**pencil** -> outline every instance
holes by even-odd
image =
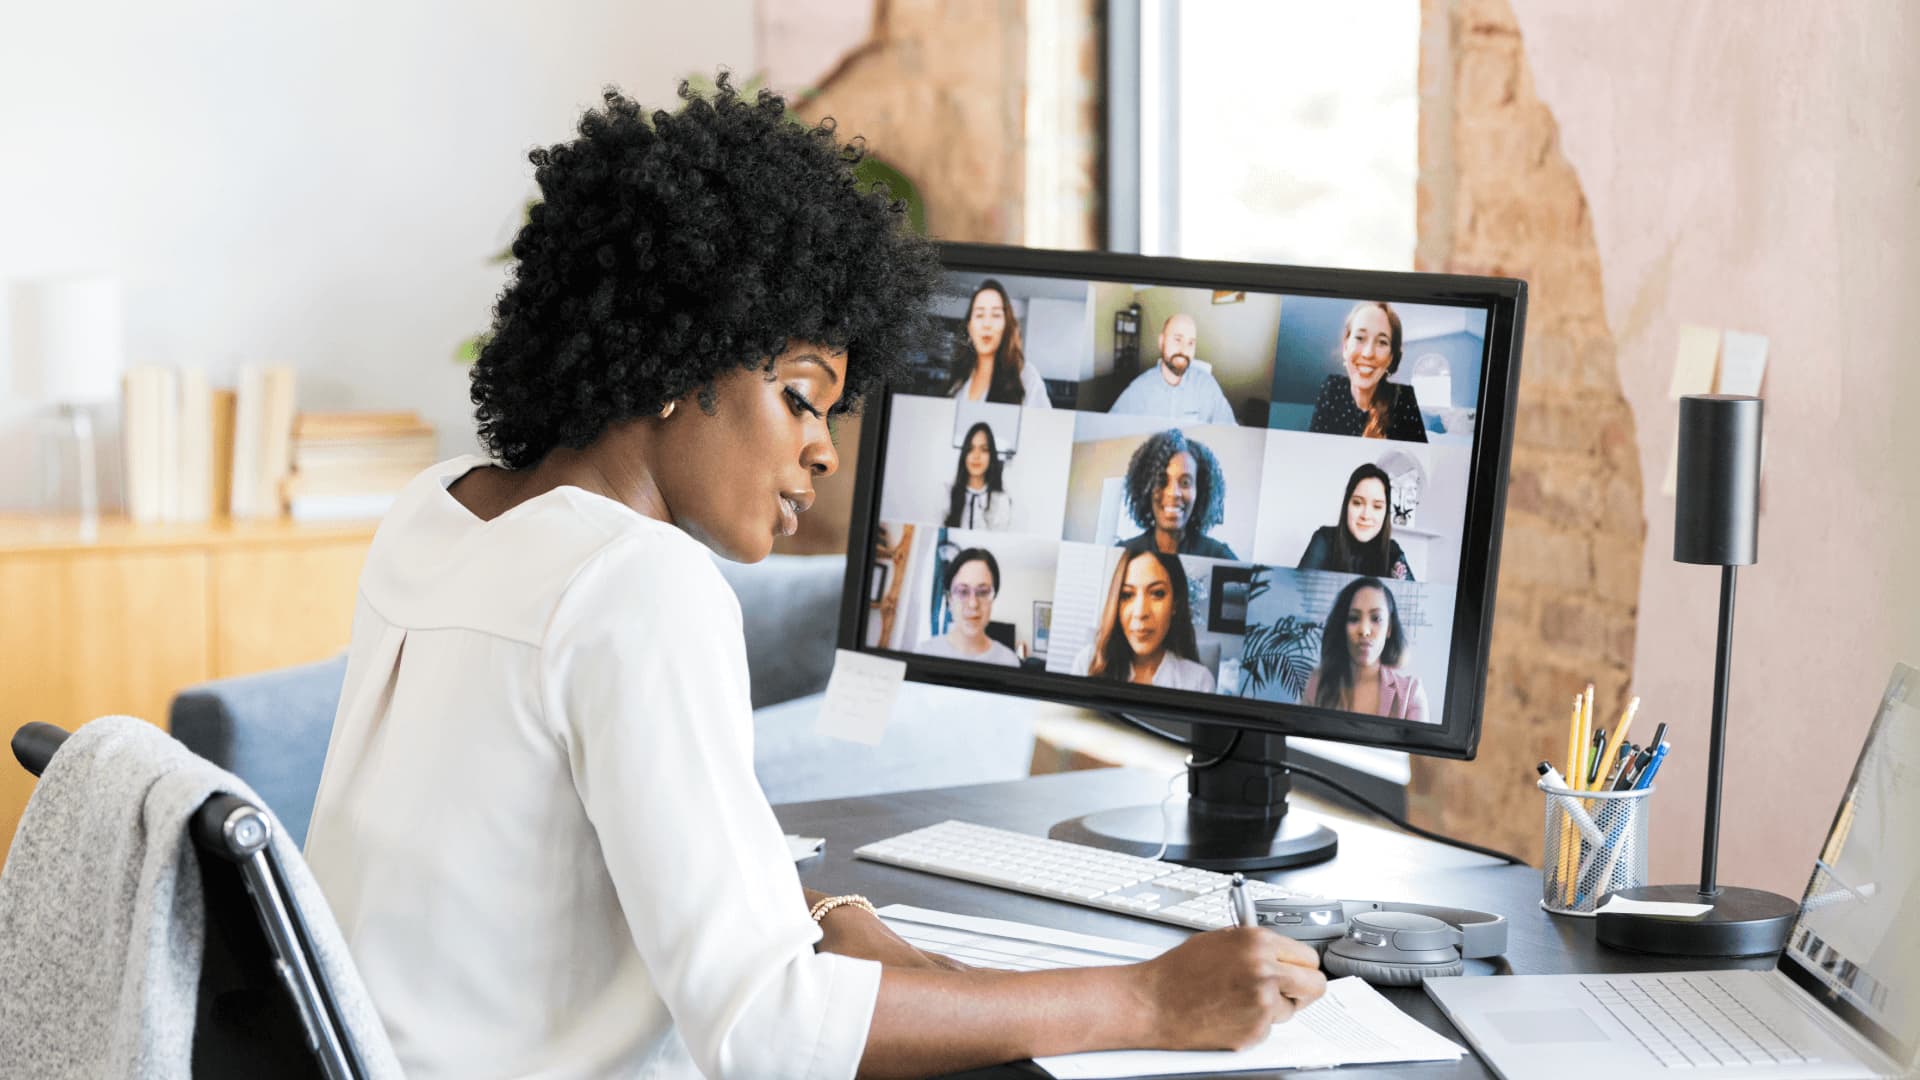
[[[1623,712],[1616,730],[1607,744],[1601,760],[1603,774],[1617,757],[1620,746],[1624,744],[1629,729],[1633,722],[1640,704],[1640,697],[1634,696]],[[1602,789],[1607,785],[1601,784]]]
[[[1561,886],[1562,907],[1571,907],[1573,902],[1573,882],[1570,877],[1577,861],[1574,851],[1576,833],[1565,801],[1561,805],[1563,810],[1557,870]],[[1567,762],[1569,771],[1565,775],[1570,791],[1575,783],[1573,777],[1579,764],[1580,726],[1583,699],[1575,694],[1569,725]]]

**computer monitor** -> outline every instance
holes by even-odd
[[[1334,833],[1286,806],[1285,736],[1296,735],[1470,759],[1479,731],[1525,301],[1524,282],[1495,278],[1319,269],[942,244],[944,276],[930,311],[937,335],[905,381],[868,405],[861,438],[840,646],[904,659],[909,678],[1194,725],[1186,806],[1110,808],[1054,827],[1053,836],[1150,855],[1213,868],[1250,869],[1304,863],[1333,854]]]

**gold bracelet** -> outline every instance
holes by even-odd
[[[818,924],[830,912],[842,906],[853,906],[861,908],[878,917],[873,905],[864,896],[856,894],[843,895],[828,897],[817,902],[809,910],[810,917]]]

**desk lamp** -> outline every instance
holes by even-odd
[[[15,350],[29,378],[28,395],[52,403],[58,411],[58,428],[50,441],[57,443],[70,438],[82,533],[90,539],[96,532],[99,518],[99,468],[90,406],[113,400],[120,394],[120,378],[124,363],[120,284],[111,276],[93,275],[39,280],[16,288],[15,299],[19,302],[13,329]],[[47,457],[42,468],[49,474],[65,472],[66,455],[63,447],[53,446],[42,448]]]
[[[1674,560],[1721,567],[1718,644],[1712,711],[1700,884],[1646,886],[1618,891],[1612,895],[1637,901],[1711,904],[1707,913],[1694,918],[1600,912],[1595,920],[1598,941],[1622,949],[1667,955],[1736,957],[1775,954],[1783,948],[1799,906],[1790,898],[1761,890],[1720,885],[1717,879],[1717,852],[1731,659],[1736,567],[1756,562],[1758,483],[1761,457],[1762,401],[1757,397],[1734,395],[1694,395],[1681,398],[1680,408]]]

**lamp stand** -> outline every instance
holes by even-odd
[[[1784,947],[1799,905],[1790,898],[1762,890],[1721,886],[1717,880],[1717,855],[1737,566],[1722,566],[1718,642],[1709,751],[1701,872],[1699,885],[1658,885],[1619,890],[1611,896],[1636,901],[1711,905],[1708,911],[1696,918],[1600,911],[1596,917],[1596,938],[1603,944],[1632,951],[1679,956],[1742,957],[1778,953]]]

